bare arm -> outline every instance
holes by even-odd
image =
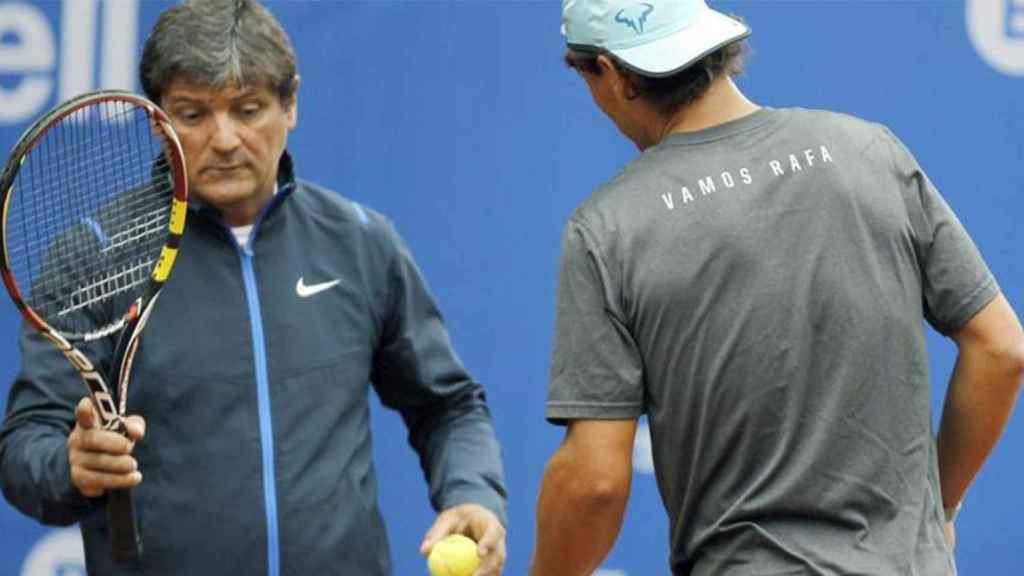
[[[533,576],[588,576],[594,572],[614,544],[622,524],[632,478],[632,453],[637,424],[635,420],[582,420],[569,423],[564,441],[548,462],[544,475],[537,506],[536,544],[529,574]]]
[[[960,349],[947,394],[938,439],[938,456],[943,503],[947,509],[955,508],[1002,433],[1018,396],[1024,371],[1024,333],[1016,315],[1003,296],[999,295],[961,328],[951,336]]]

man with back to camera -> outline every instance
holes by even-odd
[[[383,404],[401,412],[428,482],[431,502],[440,513],[423,540],[422,554],[447,533],[463,533],[474,538],[483,557],[478,576],[500,575],[505,560],[505,488],[499,451],[482,387],[467,374],[455,355],[442,319],[408,250],[386,217],[297,177],[285,142],[296,124],[298,76],[291,41],[276,19],[255,0],[194,0],[165,10],[146,42],[139,71],[145,93],[168,112],[186,155],[192,201],[181,256],[147,327],[135,361],[128,401],[128,417],[129,439],[100,429],[77,372],[31,329],[22,330],[22,369],[12,387],[0,439],[0,486],[16,508],[48,525],[81,522],[88,571],[93,574],[391,574],[389,548],[378,504],[369,428],[368,382],[372,382]],[[103,501],[107,490],[133,486],[144,551],[135,561],[113,564]],[[90,350],[105,370],[110,363],[109,341]]]
[[[762,108],[746,98],[731,79],[740,72],[748,26],[695,0],[563,0],[563,31],[569,45],[564,59],[585,81],[596,104],[642,153],[582,203],[568,221],[563,238],[556,327],[546,417],[568,430],[546,468],[538,502],[536,541],[531,576],[589,575],[598,567],[618,536],[630,488],[637,417],[648,414],[657,483],[670,521],[671,571],[677,575],[941,575],[955,573],[953,520],[966,490],[1000,435],[1014,407],[1024,368],[1024,338],[1020,324],[965,230],[906,148],[883,126],[825,111]],[[932,433],[923,319],[959,346],[937,438]]]

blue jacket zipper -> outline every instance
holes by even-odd
[[[258,289],[254,267],[254,254],[252,247],[263,219],[270,209],[291,192],[293,186],[287,185],[282,187],[271,201],[258,215],[245,245],[239,245],[230,229],[218,218],[214,218],[223,228],[225,233],[238,250],[250,321],[257,392],[264,498],[267,533],[267,576],[280,576],[280,544],[277,505],[274,457],[274,442],[271,405],[264,332]]]
[[[268,576],[279,576],[280,570],[278,522],[271,405],[264,335],[259,297],[253,264],[253,254],[250,247],[240,247],[240,258],[251,324],[253,351],[256,375],[261,446],[265,510],[267,522],[267,548]]]

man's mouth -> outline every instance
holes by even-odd
[[[204,168],[203,171],[205,173],[211,173],[215,175],[219,174],[223,174],[235,171],[244,168],[244,164],[235,164],[233,165],[223,165],[209,166]]]

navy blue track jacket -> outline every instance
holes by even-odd
[[[407,248],[386,218],[320,187],[294,179],[288,154],[281,161],[278,193],[258,218],[247,246],[240,247],[212,209],[192,206],[177,263],[141,339],[129,391],[128,412],[146,417],[147,435],[134,449],[145,480],[134,491],[145,552],[137,562],[112,564],[103,499],[84,499],[70,484],[66,439],[74,425],[74,408],[86,389],[63,355],[30,328],[23,327],[21,342],[23,367],[11,389],[0,441],[0,484],[7,499],[25,513],[47,524],[81,523],[90,574],[199,574],[294,575],[331,574],[390,575],[388,541],[379,511],[370,439],[368,397],[371,381],[383,404],[401,412],[426,475],[432,504],[438,509],[469,502],[483,504],[505,521],[505,490],[501,461],[482,387],[471,379],[455,355],[441,317]],[[101,342],[84,349],[93,361],[108,369],[113,342]]]

